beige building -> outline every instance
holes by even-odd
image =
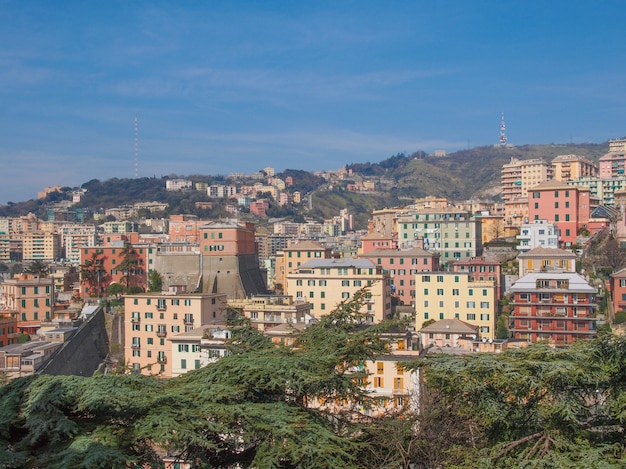
[[[334,310],[339,304],[352,298],[356,292],[366,287],[368,288],[367,297],[361,311],[365,316],[365,320],[370,323],[377,323],[391,316],[391,292],[389,275],[383,272],[381,268],[369,260],[361,259],[343,258],[345,259],[324,259],[312,260],[302,265],[294,272],[287,276],[288,290],[296,297],[296,301],[309,302],[311,313],[317,317],[323,316]]]
[[[553,178],[563,182],[572,180],[583,177],[595,177],[598,173],[598,166],[593,162],[586,158],[576,155],[571,154],[569,155],[561,155],[556,157],[551,161],[554,174]]]
[[[289,294],[287,283],[287,276],[292,273],[303,264],[311,260],[318,259],[327,259],[331,258],[332,250],[314,241],[306,240],[296,241],[282,251],[277,253],[275,260],[275,278],[274,285],[278,284],[282,285],[284,294]]]
[[[524,253],[522,253],[518,256],[519,266],[519,277],[521,278],[530,273],[549,272],[547,271],[558,272],[566,272],[575,273],[577,256],[575,253],[557,248],[540,247],[536,247]]]
[[[178,376],[192,370],[201,368],[228,354],[227,346],[227,342],[231,337],[231,330],[224,324],[214,324],[193,329],[189,331],[175,335],[168,339],[171,343],[171,360],[172,377]]]
[[[437,321],[448,319],[458,319],[478,328],[479,335],[488,339],[493,339],[495,335],[496,315],[497,308],[496,301],[496,282],[487,280],[482,281],[478,280],[471,281],[470,273],[454,272],[434,272],[427,274],[416,274],[416,329],[421,329],[424,322],[433,319]]]
[[[33,231],[31,232],[26,232],[22,234],[22,245],[23,261],[30,261],[39,260],[42,261],[51,261],[59,258],[60,250],[59,235],[50,231]]]
[[[512,157],[510,163],[503,165],[501,174],[502,188],[502,198],[505,202],[512,201],[520,197],[527,197],[528,189],[553,178],[553,167],[542,159],[519,160],[519,159]]]
[[[252,326],[262,331],[284,324],[310,324],[312,317],[310,314],[310,303],[300,301],[296,302],[292,296],[272,295],[257,295],[244,299],[234,299],[228,301],[228,307],[236,310],[245,317],[250,320]]]
[[[184,332],[189,332],[195,328],[213,323],[225,322],[226,316],[226,294],[191,294],[169,295],[156,293],[125,296],[124,309],[124,358],[127,365],[136,373],[152,374],[167,378],[172,377],[172,345],[167,339]]]

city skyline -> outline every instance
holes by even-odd
[[[92,179],[129,178],[135,175],[135,116],[138,120],[139,150],[138,176],[250,173],[268,166],[282,169],[333,170],[344,164],[382,160],[400,152],[452,150],[499,143],[501,112],[505,113],[510,144],[601,142],[626,135],[621,123],[626,101],[624,54],[626,34],[615,20],[621,13],[621,2],[611,1],[599,3],[554,1],[549,3],[448,1],[429,6],[400,1],[390,5],[356,2],[302,4],[235,1],[224,5],[191,1],[181,6],[168,2],[58,2],[54,3],[1,1],[0,6],[0,92],[2,101],[0,151],[4,167],[0,175],[0,204],[34,198],[43,187],[57,184],[73,187]]]

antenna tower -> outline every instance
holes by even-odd
[[[507,142],[506,131],[506,127],[504,115],[504,112],[502,112],[501,121],[500,134],[500,138],[499,140],[500,146],[506,146]]]
[[[137,115],[135,115],[134,122],[134,178],[138,178],[138,156],[139,151],[138,140],[138,120]]]

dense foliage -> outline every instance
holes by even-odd
[[[312,404],[318,399],[356,399],[368,398],[354,380],[354,366],[385,351],[377,327],[358,327],[360,299],[359,295],[354,301],[347,303],[303,333],[296,348],[276,346],[249,326],[237,328],[230,355],[204,368],[170,380],[140,375],[106,375],[87,378],[74,376],[41,376],[18,379],[0,389],[0,466],[8,468],[40,467],[53,468],[113,468],[146,465],[161,467],[161,458],[167,454],[201,467],[317,468],[363,468],[359,461],[361,425],[350,407],[343,413],[331,414]]]
[[[626,422],[626,339],[605,335],[594,341],[582,341],[568,348],[556,349],[544,344],[500,354],[474,354],[463,357],[441,355],[427,358],[417,365],[423,369],[428,389],[434,398],[430,411],[438,408],[439,414],[445,417],[463,438],[439,440],[437,445],[445,454],[445,461],[449,467],[522,468],[583,467],[620,468],[626,464],[626,444],[623,427]]]

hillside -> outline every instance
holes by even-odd
[[[295,185],[287,190],[300,191],[303,195],[313,193],[313,210],[309,211],[306,205],[290,209],[274,206],[271,216],[285,216],[290,217],[305,215],[320,219],[329,218],[338,214],[339,210],[347,208],[354,217],[356,228],[363,229],[373,209],[405,204],[413,198],[428,196],[441,196],[457,200],[492,197],[498,193],[502,165],[510,162],[512,157],[520,159],[543,158],[548,161],[559,155],[576,154],[596,161],[607,152],[608,143],[599,144],[543,145],[527,145],[509,148],[488,146],[459,151],[443,157],[434,157],[418,152],[408,156],[399,154],[378,162],[346,165],[354,181],[375,180],[379,182],[378,191],[371,193],[349,192],[345,190],[347,182],[343,180],[335,181],[332,190],[327,190],[325,181],[320,177],[302,170],[288,169],[276,176],[283,178],[293,176]],[[166,214],[175,213],[192,213],[204,217],[228,216],[224,210],[225,200],[213,199],[215,209],[199,211],[194,202],[210,200],[205,194],[197,191],[181,192],[169,192],[165,190],[165,178],[114,179],[104,181],[92,180],[81,185],[87,192],[78,206],[89,210],[98,210],[145,201],[167,202],[170,206]],[[33,200],[0,206],[0,216],[19,216],[32,212],[42,218],[46,216],[47,208],[62,200],[69,200],[72,188],[64,188],[63,193],[53,193],[43,200]],[[189,177],[195,182],[226,182],[228,178],[218,175],[194,175]]]

